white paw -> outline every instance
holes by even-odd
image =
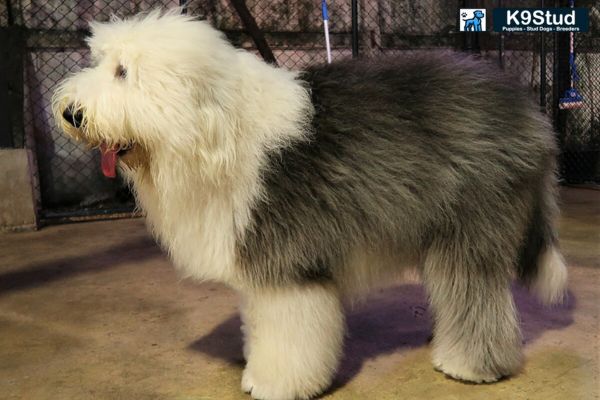
[[[458,380],[476,383],[490,383],[495,382],[503,376],[501,375],[488,372],[478,371],[466,365],[462,362],[457,362],[453,360],[438,361],[434,359],[434,368],[439,371],[452,378]]]
[[[255,376],[248,367],[244,371],[242,376],[241,387],[244,392],[250,394],[253,399],[262,400],[284,400],[309,399],[323,391],[324,387],[311,387],[313,385],[291,384],[289,380],[281,376],[273,377],[270,379],[261,378],[263,379],[256,379]]]
[[[242,376],[241,385],[241,387],[242,391],[249,394],[251,393],[254,386],[254,382],[248,369],[244,369]]]

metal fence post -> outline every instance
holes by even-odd
[[[569,48],[569,38],[568,33],[560,32],[554,32],[554,68],[553,91],[553,103],[552,105],[555,127],[558,132],[559,143],[563,146],[566,128],[566,123],[567,113],[559,111],[558,102],[562,95],[569,86],[570,82],[570,69],[568,57],[566,55]],[[563,7],[567,5],[566,1],[557,0],[555,6],[558,7]]]
[[[540,107],[545,114],[546,110],[546,63],[546,54],[545,33],[540,31]],[[540,0],[540,7],[544,9],[545,5],[544,0]]]
[[[245,0],[230,0],[230,2],[236,11],[247,33],[253,40],[260,54],[266,62],[276,66],[278,65],[277,61],[262,31],[257,24],[255,19],[248,8]]]
[[[498,57],[499,65],[501,69],[504,69],[505,65],[504,64],[504,58],[505,52],[504,54],[505,42],[505,36],[503,32],[499,32],[498,49]],[[504,1],[500,0],[498,2],[498,8],[500,8],[504,7],[503,2]]]
[[[11,123],[12,117],[9,110],[10,99],[8,85],[9,68],[8,61],[10,57],[9,50],[9,28],[4,27],[0,27],[0,148],[13,148],[12,121]]]
[[[17,23],[21,20],[18,14],[19,10],[10,0],[6,0],[7,16],[7,26],[0,28],[0,147],[14,147],[19,148],[24,146],[24,116],[23,112],[24,96],[24,86],[23,82],[25,35],[25,30]]]
[[[179,0],[179,5],[181,8],[181,13],[183,14],[187,14],[187,0]]]
[[[468,32],[464,32],[463,39],[463,50],[469,52],[477,54],[481,52],[479,37],[479,33],[470,31]],[[479,0],[463,0],[462,5],[463,8],[479,8]]]
[[[358,27],[358,0],[352,0],[351,6],[352,10],[351,12],[352,26],[352,57],[354,58],[358,57],[359,53],[359,41],[358,34],[359,36]]]

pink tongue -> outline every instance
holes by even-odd
[[[106,144],[102,144],[100,148],[101,154],[101,167],[103,174],[107,177],[112,178],[116,178],[116,166],[117,158],[118,146],[113,146],[112,148],[108,148]]]

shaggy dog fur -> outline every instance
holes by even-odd
[[[185,276],[225,282],[242,293],[246,365],[241,388],[259,399],[306,399],[328,388],[340,360],[344,331],[342,298],[365,290],[384,275],[397,273],[409,265],[421,270],[435,319],[433,366],[454,378],[476,382],[491,382],[518,371],[521,361],[521,338],[509,284],[514,275],[529,285],[546,304],[561,300],[566,284],[566,269],[557,247],[552,221],[556,213],[554,172],[556,148],[550,123],[529,98],[494,66],[449,53],[342,62],[297,73],[271,67],[248,53],[234,49],[216,29],[186,16],[156,13],[92,26],[91,47],[94,65],[66,79],[57,90],[52,107],[64,132],[89,144],[123,149],[119,167],[131,184],[151,230]]]

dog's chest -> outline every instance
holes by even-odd
[[[149,226],[156,237],[167,250],[175,266],[184,276],[202,280],[211,280],[229,283],[233,283],[235,279],[235,238],[233,213],[231,200],[217,193],[205,193],[200,186],[186,184],[186,190],[174,190],[174,188],[161,188],[144,182],[135,185],[139,203],[146,212]]]

